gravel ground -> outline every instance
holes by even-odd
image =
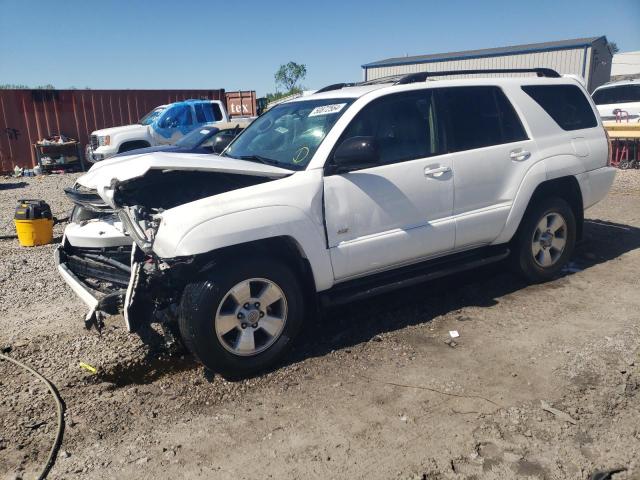
[[[82,329],[84,306],[59,279],[52,262],[53,245],[21,249],[15,240],[0,240],[0,349],[36,368],[56,384],[67,406],[65,440],[50,478],[237,478],[358,478],[431,479],[512,478],[587,479],[594,470],[625,467],[614,479],[640,478],[640,296],[638,292],[640,264],[640,171],[621,171],[608,198],[588,212],[584,239],[563,277],[543,285],[527,286],[498,266],[412,288],[327,312],[324,320],[308,326],[298,346],[279,369],[252,379],[230,383],[207,372],[185,354],[168,355],[155,335],[144,339],[125,333],[122,317],[110,318],[102,335]],[[0,360],[0,479],[33,478],[45,460],[55,432],[55,408],[45,388],[29,375]],[[17,198],[44,198],[60,218],[71,208],[61,189],[74,183],[75,175],[0,180],[0,222],[9,222],[0,235],[12,233],[11,221]],[[444,342],[453,328],[461,333],[454,346]],[[80,361],[99,368],[96,376],[78,367]],[[549,413],[540,402],[545,402],[562,413]],[[63,226],[56,226],[58,241]]]

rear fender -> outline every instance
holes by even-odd
[[[571,155],[558,155],[546,159],[535,164],[526,174],[517,192],[504,228],[493,244],[500,244],[509,242],[515,234],[536,190],[542,183],[546,181],[568,176],[576,176],[579,182],[584,173],[584,166],[582,162],[578,157]]]

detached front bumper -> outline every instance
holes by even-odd
[[[66,240],[54,250],[54,260],[60,276],[81,300],[90,308],[85,320],[85,325],[88,329],[94,326],[101,329],[105,315],[117,314],[122,311],[125,315],[127,326],[130,331],[135,330],[128,317],[128,312],[130,308],[139,279],[139,263],[133,263],[134,250],[127,250],[125,246],[117,249],[82,249],[71,247]],[[132,267],[122,262],[123,258],[130,258]]]

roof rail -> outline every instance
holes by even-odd
[[[536,73],[538,77],[560,78],[560,74],[553,69],[545,68],[514,68],[512,69],[489,69],[459,70],[441,71],[421,72],[409,74],[403,77],[395,83],[397,85],[408,84],[426,81],[429,77],[453,75],[480,74],[513,73]]]
[[[313,93],[315,94],[324,92],[329,91],[343,89],[341,88],[357,85],[356,83],[335,83],[337,84],[332,84],[324,87],[320,89]]]

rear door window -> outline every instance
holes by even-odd
[[[591,106],[582,90],[576,86],[572,85],[530,85],[521,87],[523,91],[536,101],[563,130],[570,131],[591,128],[597,126],[597,120]]]
[[[515,110],[501,89],[494,86],[476,86],[472,87],[455,87],[438,89],[438,95],[439,107],[447,121],[446,136],[447,152],[453,152],[462,151],[515,142],[528,139],[526,132]]]
[[[593,95],[594,102],[598,105],[615,104],[619,103],[640,102],[640,85],[621,85],[619,86],[603,88],[596,91]]]

